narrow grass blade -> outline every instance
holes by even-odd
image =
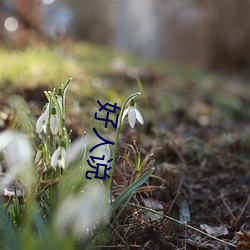
[[[133,194],[132,192],[124,203],[122,207],[119,209],[119,211],[115,217],[112,223],[113,226],[119,218],[122,212],[123,212],[131,198],[132,198]]]
[[[144,183],[146,182],[149,177],[150,177],[154,170],[154,168],[152,168],[149,170],[143,175],[139,178],[132,184],[121,193],[116,200],[112,203],[112,207],[114,211],[121,205],[123,201],[127,199],[132,193]]]

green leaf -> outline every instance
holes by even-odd
[[[131,198],[132,198],[133,194],[132,192],[124,203],[122,207],[121,207],[119,211],[115,217],[112,223],[112,225],[114,225],[120,216],[122,212],[123,212]]]
[[[45,227],[45,223],[44,219],[39,211],[39,209],[37,209],[33,211],[33,221],[36,227],[38,234],[40,237],[44,236],[46,228]]]
[[[112,207],[114,211],[121,205],[123,201],[127,199],[132,193],[144,183],[146,182],[153,172],[154,170],[154,168],[152,168],[149,170],[143,175],[139,178],[132,184],[121,193],[116,200],[112,203]]]
[[[141,166],[141,162],[140,151],[137,155],[136,163],[136,167],[135,170],[137,174],[140,170],[142,165]]]
[[[66,92],[69,84],[72,80],[72,79],[71,77],[63,87],[62,92],[63,97],[65,98]]]
[[[180,221],[183,222],[190,222],[191,218],[189,206],[187,200],[183,200],[181,203],[181,207],[179,213],[180,211]]]
[[[9,222],[7,213],[5,213],[0,207],[0,228],[2,229],[6,245],[6,249],[9,250],[21,250],[20,242],[18,236],[16,232]]]

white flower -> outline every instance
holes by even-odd
[[[48,103],[45,109],[41,115],[38,119],[36,125],[36,132],[39,133],[43,131],[45,134],[47,131],[47,127],[49,116],[49,106]]]
[[[43,147],[41,143],[40,145],[35,156],[35,164],[39,165],[41,162],[43,154]]]
[[[1,178],[0,189],[7,185],[11,182],[18,177],[21,177],[27,186],[30,186],[33,180],[32,161],[32,154],[33,156],[31,144],[27,137],[23,134],[7,130],[0,134],[0,150],[7,164],[7,172],[3,180]]]
[[[136,118],[141,124],[144,124],[144,120],[142,116],[142,115],[139,110],[135,107],[134,100],[131,100],[130,105],[129,107],[125,109],[123,113],[122,120],[124,119],[127,114],[128,114],[128,120],[131,127],[134,128],[136,122]]]
[[[55,218],[54,224],[56,228],[59,232],[70,233],[74,235],[77,239],[81,240],[85,240],[91,237],[93,231],[96,225],[106,221],[109,214],[109,210],[108,203],[105,199],[105,192],[102,187],[100,182],[92,181],[80,194],[76,195],[69,195],[63,202],[57,211]]]
[[[61,110],[62,112],[62,97],[63,96],[59,95],[57,96],[57,100]]]
[[[35,157],[35,162],[36,164],[40,163],[41,157],[42,159],[43,150],[38,149],[38,150]]]
[[[103,141],[99,138],[96,136],[92,136],[88,134],[84,134],[84,135],[78,138],[71,143],[70,143],[69,147],[67,151],[67,164],[72,165],[70,164],[74,164],[77,162],[82,162],[82,161],[86,162],[86,161],[89,156],[89,150],[96,145],[102,143]],[[109,159],[111,158],[111,154],[110,147],[108,145],[101,147],[97,147],[92,154],[95,158],[96,157],[104,155],[104,159]],[[100,172],[102,168],[100,165]]]
[[[50,129],[52,134],[55,135],[58,133],[60,124],[59,120],[59,116],[56,108],[54,107],[53,106],[50,118]]]
[[[57,164],[60,168],[64,169],[66,164],[67,157],[67,153],[65,149],[62,145],[59,145],[59,146],[54,152],[52,155],[51,160],[51,166],[54,168],[56,168]]]

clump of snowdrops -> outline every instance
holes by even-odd
[[[9,129],[0,133],[0,160],[1,176],[0,189],[3,198],[9,197],[7,201],[2,199],[0,213],[0,248],[20,250],[39,249],[75,249],[79,247],[85,248],[90,245],[103,244],[110,238],[107,230],[102,230],[116,221],[137,188],[141,186],[151,175],[154,169],[149,169],[146,173],[138,175],[133,183],[126,188],[118,197],[114,198],[112,194],[113,173],[115,166],[115,159],[110,163],[111,169],[109,173],[110,178],[103,180],[98,179],[86,180],[85,173],[88,168],[87,161],[90,147],[99,143],[98,138],[85,134],[72,142],[71,137],[72,131],[68,131],[65,125],[66,105],[66,93],[70,83],[70,79],[66,84],[50,91],[45,91],[47,101],[40,116],[37,120],[34,130],[23,133]],[[124,102],[121,108],[117,127],[114,147],[100,147],[94,154],[111,156],[116,159],[118,139],[122,121],[127,115],[130,126],[134,127],[137,119],[142,125],[144,123],[142,115],[135,106],[134,99],[141,93],[136,93],[129,96]],[[140,166],[137,162],[137,174]]]

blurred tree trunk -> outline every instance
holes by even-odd
[[[24,45],[27,44],[32,41],[35,37],[40,36],[41,36],[40,30],[42,18],[41,17],[41,2],[38,0],[15,0],[16,9],[16,13],[19,24],[19,30],[18,28],[19,36],[19,41],[20,45]]]
[[[112,15],[112,1],[94,0],[96,1],[90,0],[64,0],[64,2],[68,3],[73,10],[75,19],[73,23],[73,27],[76,39],[82,39],[97,43],[104,44],[109,44],[112,39],[112,24],[110,21],[109,15]]]
[[[40,1],[36,0],[16,0],[15,3],[16,4],[17,18],[18,19],[20,24],[24,29],[28,30],[39,31],[40,27],[41,19],[41,5]]]
[[[207,28],[209,35],[209,46],[210,54],[208,60],[209,65],[213,68],[225,71],[229,71],[235,69],[245,69],[250,66],[250,14],[250,1],[246,0],[236,1],[238,0],[222,0],[218,1],[214,0],[213,1],[209,0],[210,4],[212,5],[210,22],[207,24]]]

